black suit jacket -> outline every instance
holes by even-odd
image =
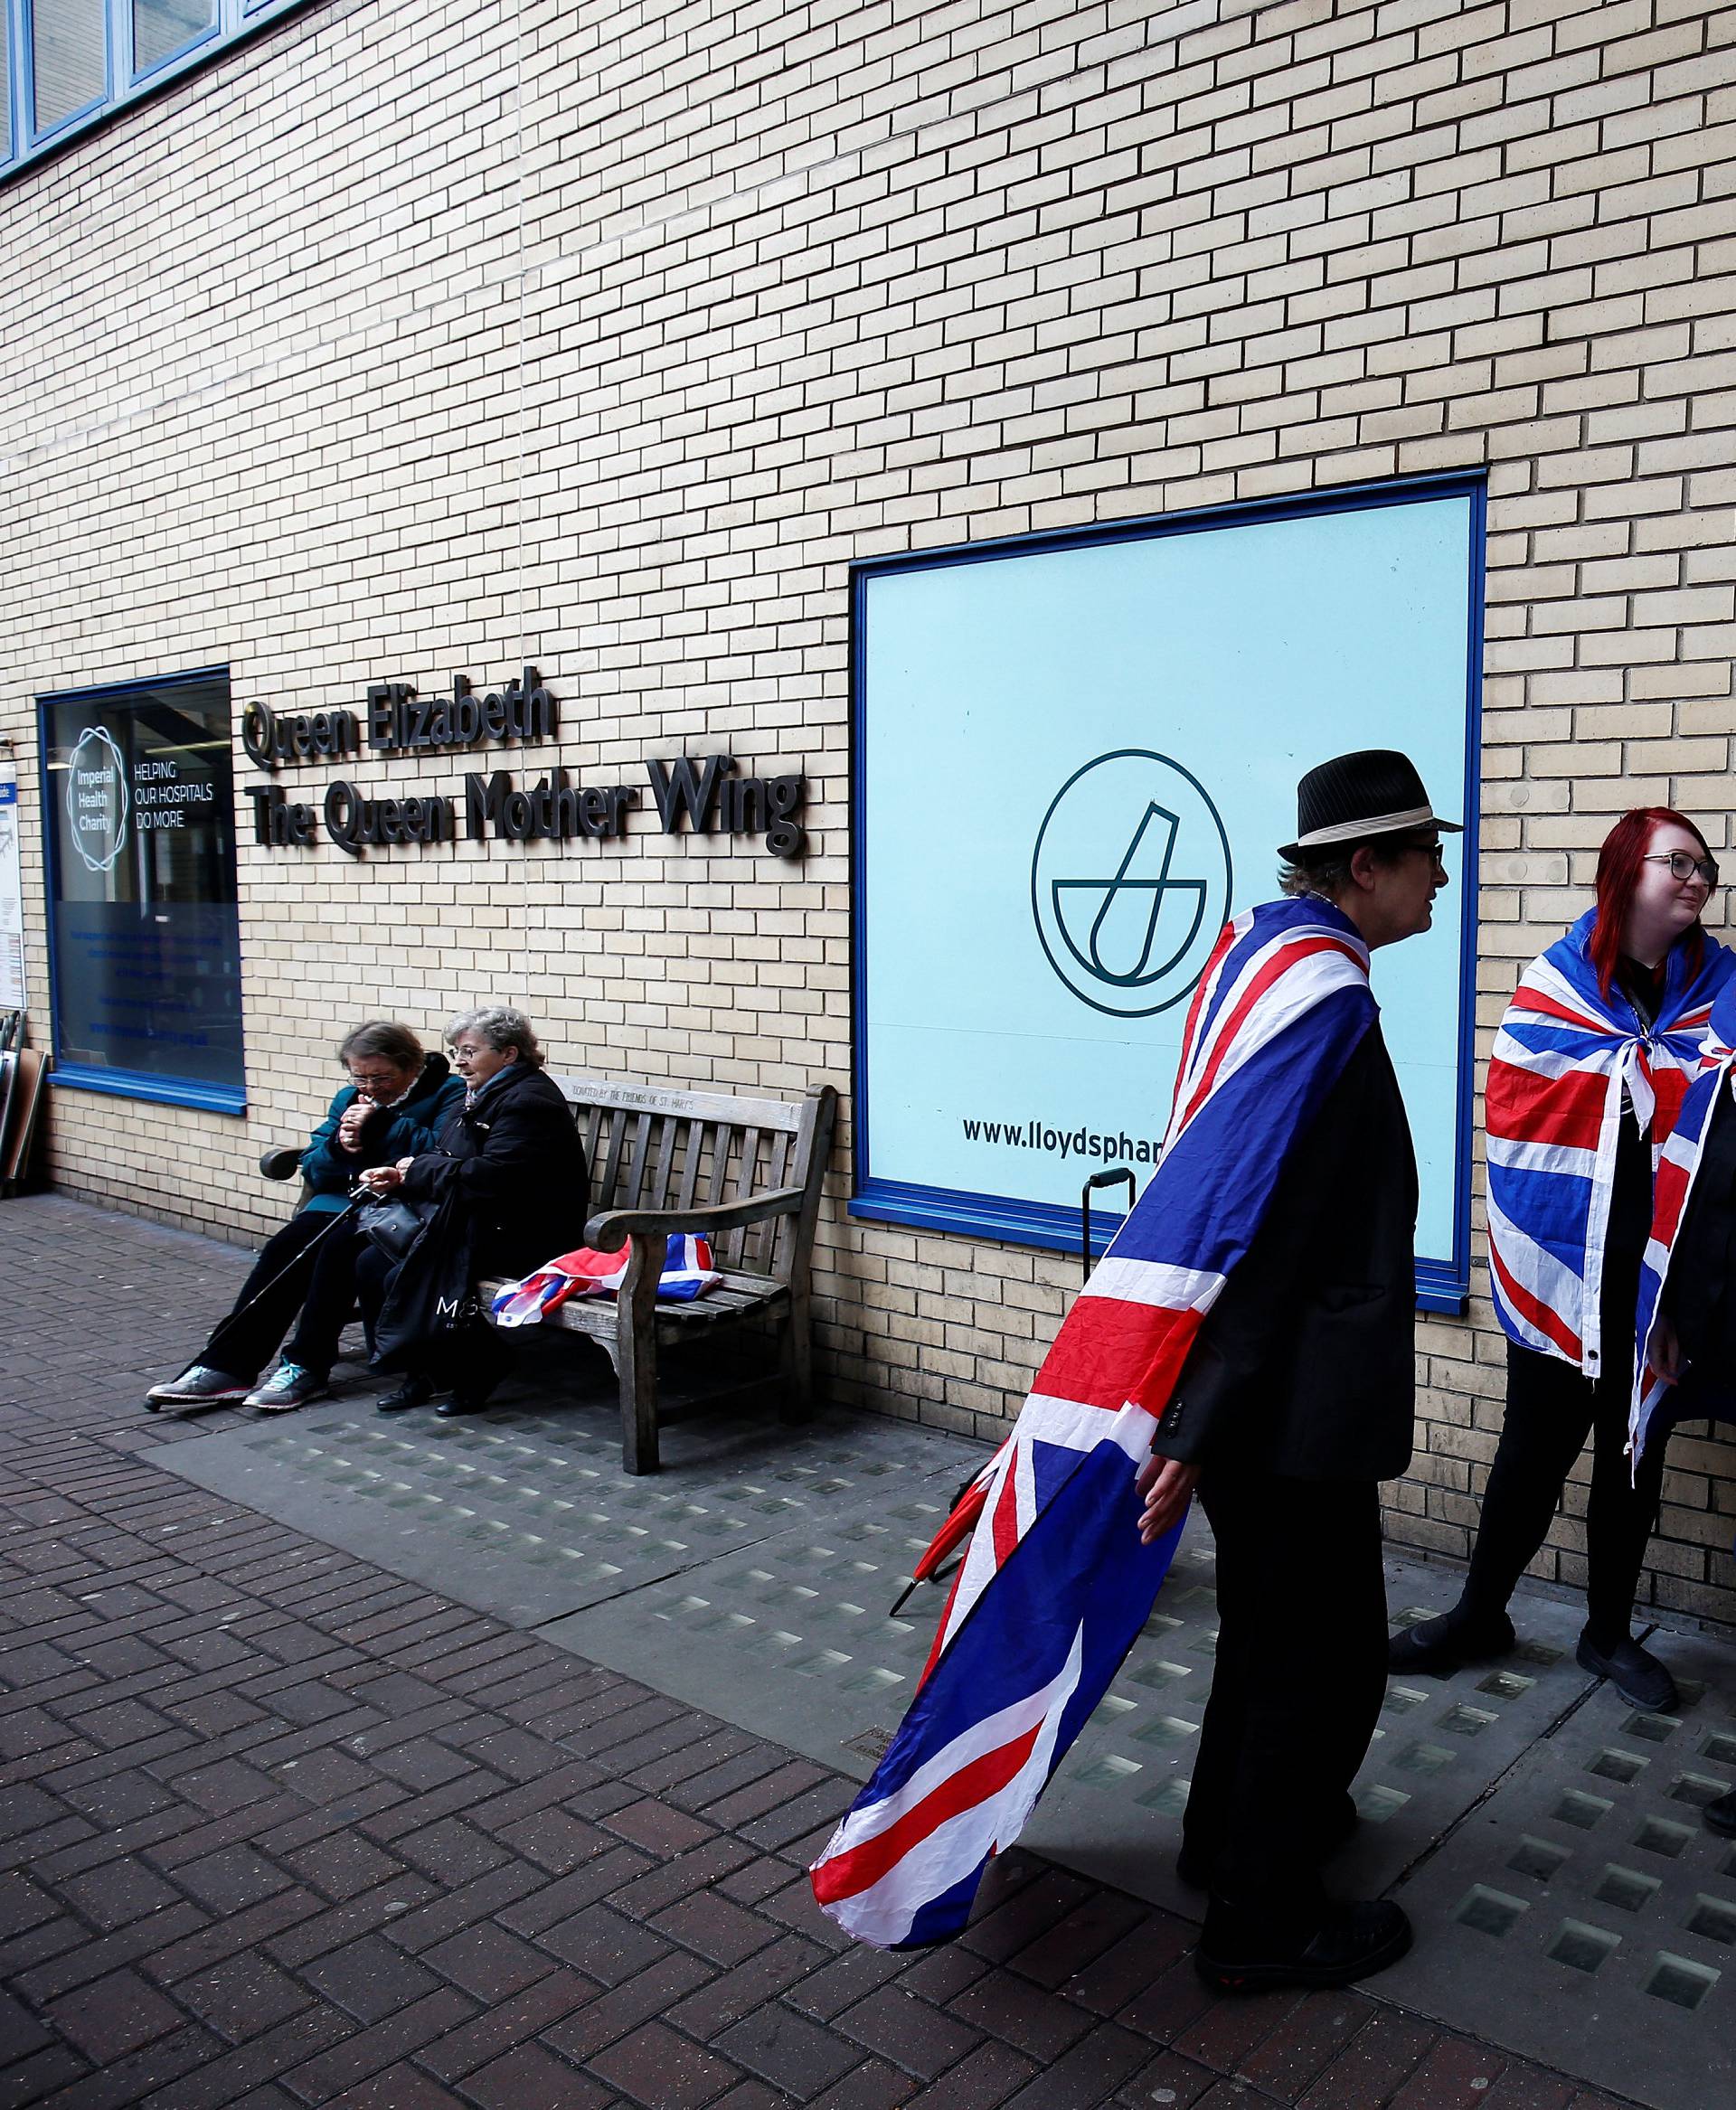
[[[588,1213],[588,1169],[571,1114],[559,1088],[544,1072],[519,1060],[495,1075],[470,1107],[459,1111],[443,1131],[437,1151],[412,1158],[401,1191],[410,1201],[438,1199],[456,1186],[467,1205],[475,1232],[474,1269],[480,1274],[524,1275],[563,1252],[581,1247]]]
[[[1186,1462],[1308,1479],[1378,1480],[1400,1475],[1410,1462],[1414,1403],[1414,1230],[1419,1186],[1408,1119],[1378,1023],[1370,1027],[1316,1116],[1290,1151],[1263,1223],[1204,1322],[1160,1423],[1154,1451]]]

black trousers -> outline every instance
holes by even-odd
[[[349,1313],[359,1303],[372,1353],[374,1326],[400,1264],[388,1258],[353,1221],[334,1232],[316,1253],[297,1328],[287,1349],[288,1356],[322,1378],[329,1374]],[[457,1393],[484,1391],[497,1380],[513,1361],[510,1349],[486,1320],[477,1319],[441,1333],[418,1359],[416,1372]]]
[[[1588,1632],[1594,1645],[1607,1651],[1628,1635],[1638,1578],[1658,1503],[1666,1444],[1655,1438],[1633,1480],[1626,1455],[1630,1390],[1626,1357],[1616,1357],[1611,1373],[1590,1380],[1572,1366],[1509,1342],[1506,1416],[1484,1498],[1478,1531],[1459,1611],[1480,1623],[1504,1612],[1520,1577],[1543,1543],[1568,1473],[1590,1436],[1593,1446],[1591,1483],[1587,1512]]]
[[[1188,1854],[1208,1871],[1212,1895],[1260,1919],[1307,1926],[1326,1901],[1319,1870],[1329,1844],[1341,1834],[1344,1800],[1376,1727],[1385,1689],[1386,1612],[1378,1483],[1306,1481],[1208,1466],[1199,1492],[1216,1541],[1219,1633],[1212,1686],[1203,1719],[1184,1826]]]
[[[196,1360],[239,1380],[252,1382],[278,1349],[307,1295],[323,1248],[313,1245],[334,1223],[332,1213],[303,1210],[268,1239],[241,1292],[231,1314],[214,1329]],[[349,1227],[341,1223],[323,1243],[344,1239]]]
[[[371,1348],[373,1323],[383,1301],[393,1264],[365,1236],[354,1217],[338,1227],[318,1248],[302,1305],[300,1320],[286,1351],[288,1357],[323,1379],[328,1375],[351,1312],[359,1302]]]

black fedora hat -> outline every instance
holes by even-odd
[[[1419,773],[1408,757],[1397,750],[1370,749],[1336,757],[1318,766],[1303,776],[1297,788],[1297,834],[1295,841],[1280,848],[1278,854],[1288,862],[1306,862],[1312,857],[1330,855],[1344,846],[1387,834],[1434,829],[1458,834],[1462,826],[1435,815]]]

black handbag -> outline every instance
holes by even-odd
[[[396,1195],[365,1201],[358,1210],[358,1220],[366,1238],[394,1262],[401,1262],[433,1212],[434,1203],[414,1204]]]

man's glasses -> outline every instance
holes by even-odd
[[[1679,882],[1685,882],[1697,877],[1710,891],[1719,885],[1719,867],[1712,857],[1696,858],[1690,853],[1679,850],[1667,853],[1648,853],[1641,861],[1666,863],[1674,879]]]

